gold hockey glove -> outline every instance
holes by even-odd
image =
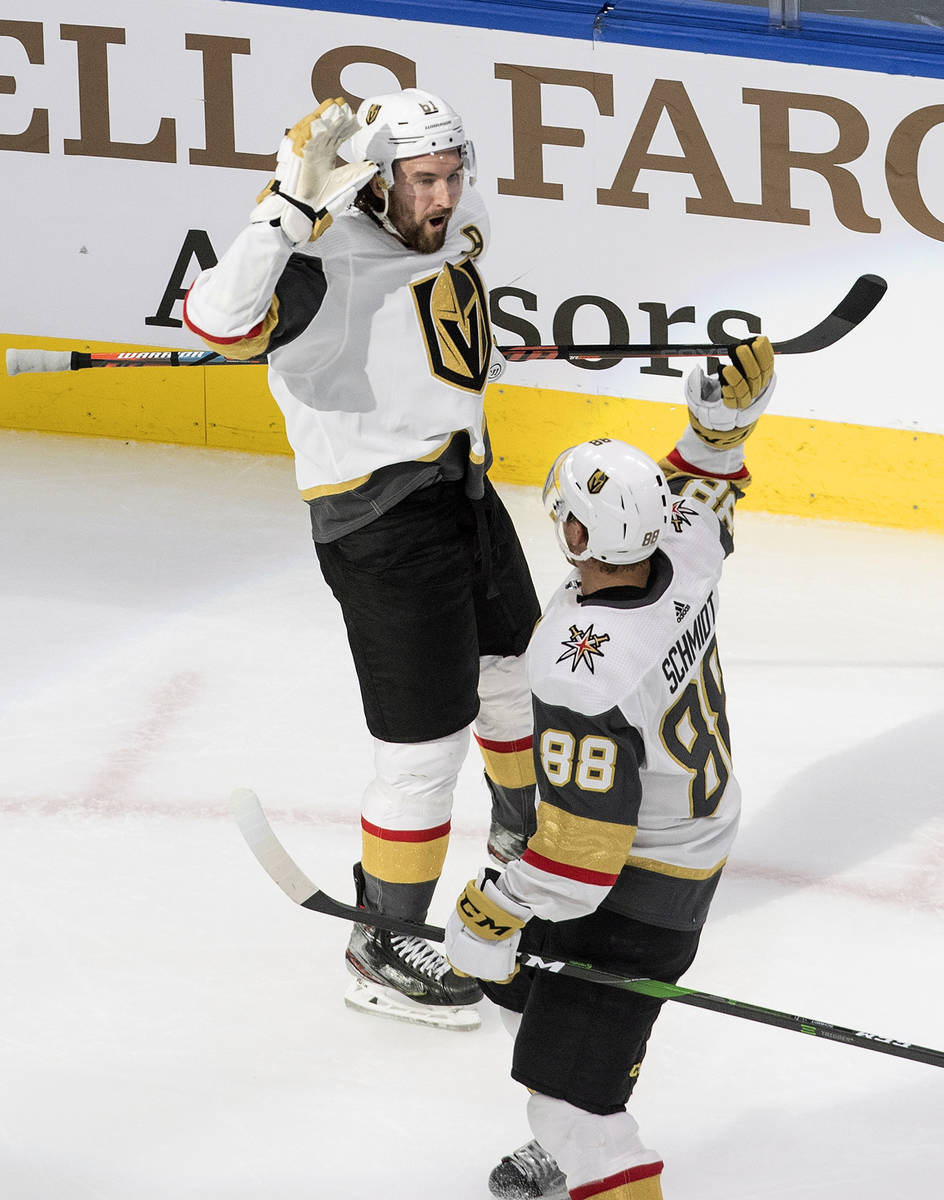
[[[332,223],[334,217],[348,208],[359,190],[378,171],[375,163],[364,161],[336,167],[338,148],[360,127],[349,106],[339,98],[324,102],[290,129],[282,140],[277,156],[276,175],[257,198],[257,205],[250,218],[251,222],[268,222],[279,226],[294,245],[318,239]]]
[[[694,369],[686,380],[685,389],[691,427],[702,442],[713,449],[728,450],[741,446],[752,431],[758,419],[766,408],[775,386],[774,354],[767,336],[762,336],[737,345],[731,351],[732,363],[721,368],[717,377],[707,376],[700,367]]]
[[[773,377],[774,369],[774,355],[770,342],[764,335],[748,343],[737,344],[731,352],[732,364],[723,366],[720,371],[722,401],[727,408],[746,409],[764,392]]]
[[[509,982],[518,971],[516,956],[522,929],[531,915],[531,909],[507,897],[498,885],[499,874],[490,868],[479,872],[477,879],[468,883],[459,898],[456,907],[446,924],[444,949],[446,956],[457,973],[503,983]]]

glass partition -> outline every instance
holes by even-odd
[[[755,0],[700,0],[706,5],[720,3],[769,8],[771,23],[785,28],[802,27],[803,14],[814,14],[838,18],[850,18],[920,25],[936,28],[944,28],[944,6],[940,0],[768,0],[767,6]]]

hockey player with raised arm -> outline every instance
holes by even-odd
[[[534,827],[534,771],[531,753],[531,710],[523,654],[540,608],[512,522],[486,477],[492,457],[482,402],[493,353],[487,294],[479,268],[490,237],[487,214],[474,188],[475,158],[460,115],[438,95],[410,88],[365,99],[355,115],[343,100],[328,100],[288,131],[278,152],[276,176],[259,197],[249,223],[215,266],[200,274],[185,300],[185,322],[208,346],[230,358],[268,357],[270,390],[282,411],[322,573],[341,607],[374,749],[374,772],[361,805],[361,859],[355,869],[360,906],[417,922],[425,918],[446,855],[455,782],[474,731],[483,755],[492,819],[488,850],[500,862],[519,855]],[[345,1002],[359,1010],[451,1029],[476,1028],[481,990],[473,980],[457,976],[429,943],[365,926],[355,926],[345,956],[353,978]],[[315,742],[315,757],[351,752]],[[347,143],[349,164],[338,165],[338,152]],[[313,663],[313,686],[326,687]]]
[[[772,394],[774,356],[766,337],[738,345],[717,378],[695,369],[685,381],[690,423],[672,452],[659,464],[625,442],[599,437],[562,452],[549,473],[543,495],[564,553],[575,569],[550,600],[526,652],[534,715],[534,747],[538,792],[537,828],[522,856],[499,873],[486,869],[468,884],[447,924],[445,948],[454,969],[480,979],[515,1033],[511,1076],[533,1092],[526,1109],[534,1140],[501,1161],[488,1180],[493,1196],[589,1200],[661,1200],[662,1160],[643,1140],[627,1107],[662,1000],[539,970],[516,969],[518,949],[557,959],[577,959],[614,973],[675,983],[690,965],[738,825],[740,793],[733,771],[724,685],[716,636],[719,579],[725,557],[733,550],[733,507],[750,481],[742,447]]]

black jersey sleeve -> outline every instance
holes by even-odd
[[[511,894],[533,907],[538,915],[554,920],[570,919],[596,910],[618,879],[634,841],[642,796],[640,769],[643,759],[643,740],[618,708],[590,716],[534,699],[534,750],[538,789],[537,829],[520,861],[507,868]]]
[[[266,350],[268,352],[290,343],[304,331],[318,313],[327,291],[327,283],[321,258],[292,254],[276,287],[274,301],[277,312],[277,319],[269,335]]]

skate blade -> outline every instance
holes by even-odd
[[[414,1024],[455,1031],[470,1031],[480,1028],[481,1018],[476,1008],[470,1005],[456,1007],[423,1005],[399,994],[394,990],[363,980],[354,980],[348,988],[344,997],[345,1005],[355,1011]]]

